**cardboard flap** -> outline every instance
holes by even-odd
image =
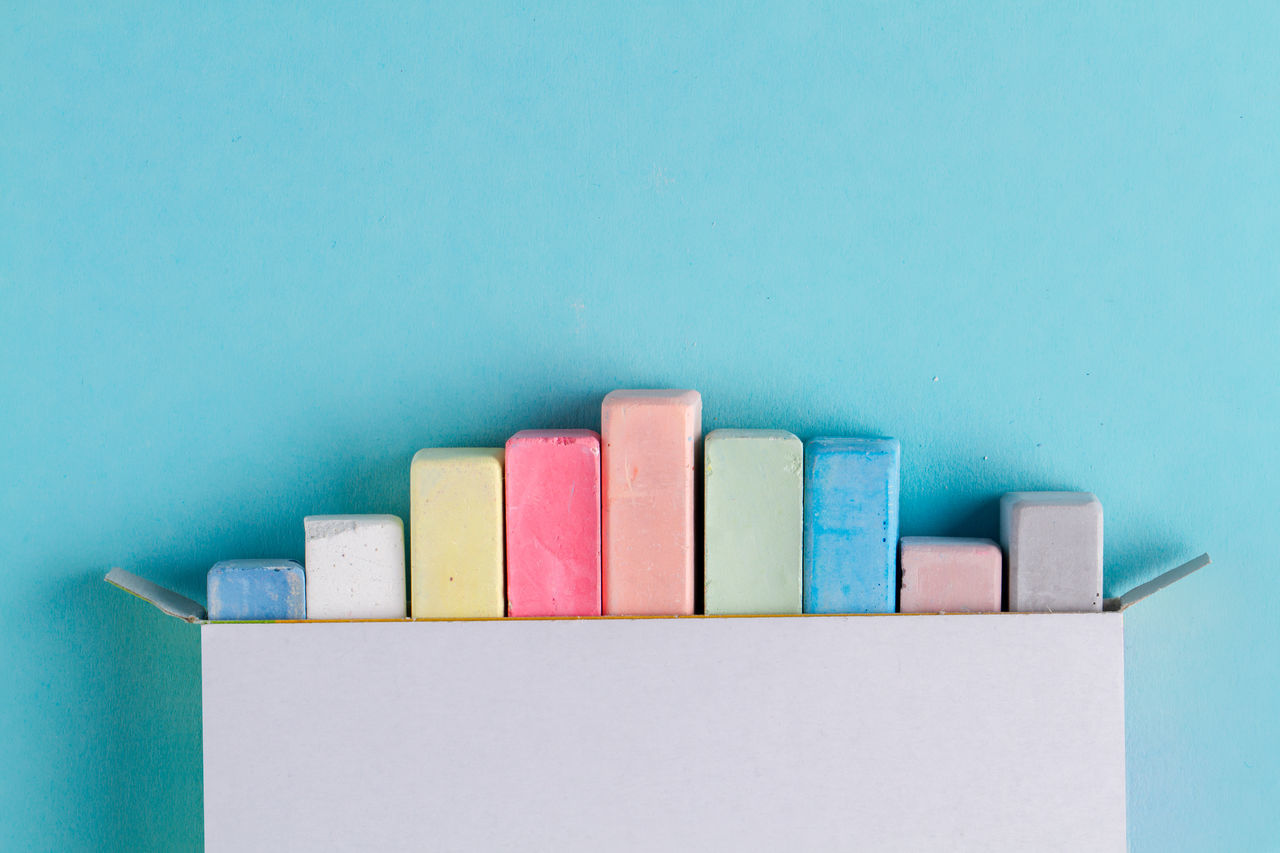
[[[205,608],[197,602],[162,587],[121,568],[114,568],[104,577],[105,581],[151,604],[166,614],[194,624],[205,622],[207,615]]]
[[[206,609],[197,602],[120,568],[114,568],[104,577],[105,581],[151,604],[166,614],[194,624],[207,622]],[[1209,555],[1205,553],[1134,588],[1119,597],[1105,599],[1103,610],[1111,612],[1121,611],[1182,579],[1212,562]]]
[[[1121,611],[1180,580],[1211,562],[1209,555],[1205,553],[1134,588],[1117,598],[1105,599],[1104,611]]]

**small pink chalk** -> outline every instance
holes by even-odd
[[[598,616],[601,612],[601,495],[600,436],[591,430],[527,430],[516,433],[505,445],[506,592],[509,617]]]
[[[1002,596],[1002,551],[991,540],[930,537],[903,537],[900,541],[900,559],[901,581],[899,611],[903,613],[974,612],[1000,612]]]

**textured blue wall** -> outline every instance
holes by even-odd
[[[194,595],[218,558],[302,555],[304,513],[407,512],[409,456],[425,444],[496,444],[521,427],[598,427],[598,401],[611,387],[670,385],[702,390],[706,425],[897,435],[902,441],[902,534],[992,535],[1005,489],[1091,488],[1107,508],[1107,590],[1113,594],[1205,549],[1216,565],[1134,609],[1127,623],[1130,826],[1134,851],[1280,849],[1274,806],[1280,798],[1280,527],[1277,523],[1280,295],[1280,18],[1270,2],[1199,12],[1203,4],[933,5],[655,7],[603,12],[586,6],[406,10],[400,5],[285,9],[33,4],[7,8],[0,21],[0,596],[0,846],[9,849],[160,849],[198,845],[201,833],[198,633],[106,587],[101,573],[120,564]]]

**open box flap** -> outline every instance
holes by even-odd
[[[1123,611],[1133,604],[1150,596],[1156,592],[1169,586],[1210,563],[1210,556],[1205,553],[1175,568],[1161,574],[1152,580],[1138,586],[1118,597],[1106,599],[1104,603],[1104,611]]]
[[[194,624],[199,624],[208,620],[205,608],[197,602],[120,568],[112,568],[104,579],[109,583],[151,604],[167,614]]]
[[[207,623],[207,614],[205,608],[197,602],[160,586],[123,569],[114,568],[104,577],[107,582],[146,601],[167,614],[193,624]],[[1103,610],[1113,612],[1123,611],[1133,604],[1178,581],[1210,563],[1210,556],[1206,553],[1162,574],[1118,597],[1105,599]]]

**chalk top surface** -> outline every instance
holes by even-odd
[[[1010,507],[1025,504],[1040,506],[1084,506],[1092,504],[1101,504],[1094,494],[1087,492],[1049,491],[1039,491],[1037,492],[1011,492],[1004,495],[1001,500],[1002,504]]]
[[[743,440],[767,440],[799,442],[799,438],[792,433],[784,430],[770,429],[754,429],[722,428],[711,431],[706,437],[706,441]]]
[[[529,429],[519,431],[510,437],[507,442],[508,447],[521,441],[551,441],[555,443],[579,443],[586,439],[592,439],[597,446],[600,440],[600,435],[593,430],[585,429]]]
[[[420,463],[470,461],[493,461],[500,464],[503,460],[504,448],[478,447],[463,447],[459,448],[425,448],[416,452],[411,463],[415,465]]]
[[[959,546],[973,547],[980,546],[995,548],[999,547],[995,541],[983,538],[965,538],[930,536],[917,536],[913,537],[900,537],[900,544],[905,546],[926,547]]]
[[[607,407],[611,405],[678,406],[700,404],[701,400],[700,394],[695,390],[669,389],[631,389],[610,391],[604,398],[602,406]]]
[[[291,571],[295,570],[302,571],[302,566],[295,561],[286,559],[258,558],[236,559],[220,561],[214,564],[210,572],[266,570]]]
[[[858,453],[870,455],[883,454],[900,455],[900,441],[893,438],[821,437],[810,439],[806,444],[806,449],[822,452],[853,453]]]
[[[317,515],[307,516],[303,518],[305,536],[308,541],[329,537],[354,530],[359,526],[395,526],[403,528],[403,521],[399,516],[387,514],[340,514],[336,515]]]

